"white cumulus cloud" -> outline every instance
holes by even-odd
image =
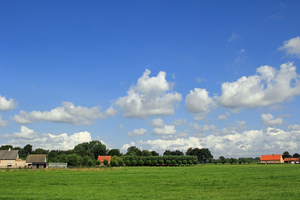
[[[289,39],[290,40],[284,41],[284,42],[283,46],[282,46],[277,49],[285,52],[286,52],[286,55],[290,55],[293,56],[293,55],[299,58],[300,58],[300,38],[298,35],[297,37]]]
[[[159,128],[164,127],[164,121],[160,118],[156,118],[158,119],[153,119],[153,120],[148,122],[147,124],[154,127],[161,127]]]
[[[187,123],[186,119],[177,119],[179,120],[175,120],[172,124],[178,126],[187,124]]]
[[[176,130],[174,125],[164,125],[163,127],[155,128],[153,130],[152,134],[155,135],[167,135],[176,134],[177,132],[177,130]]]
[[[16,132],[12,135],[8,135],[8,137],[11,137],[15,139],[13,139],[7,142],[7,143],[12,145],[15,146],[19,146],[21,147],[26,145],[27,144],[31,144],[35,150],[35,148],[37,148],[61,150],[66,150],[73,149],[75,145],[79,144],[80,143],[92,141],[91,134],[87,131],[75,133],[72,135],[68,136],[68,134],[64,133],[57,135],[52,134],[48,133],[39,134],[34,131],[35,130],[30,129],[25,126],[21,126],[20,132]]]
[[[0,127],[4,127],[3,128],[8,126],[9,122],[8,124],[8,121],[4,120],[2,120],[2,115],[0,115]]]
[[[175,104],[181,101],[182,97],[180,93],[174,92],[170,92],[171,86],[165,79],[167,73],[160,71],[156,77],[149,77],[150,73],[150,70],[146,69],[142,76],[138,80],[136,85],[132,85],[128,91],[126,96],[118,99],[115,104],[119,106],[123,109],[124,113],[123,117],[132,118],[139,118],[143,119],[152,116],[163,116],[170,115],[175,113],[174,108]]]
[[[141,136],[146,135],[147,131],[146,129],[142,128],[138,129],[135,129],[131,132],[127,132],[127,135],[131,137],[137,136]]]
[[[45,112],[37,111],[33,111],[29,113],[24,111],[20,111],[19,115],[15,115],[11,120],[21,124],[26,124],[35,123],[40,121],[44,121],[58,123],[66,123],[76,125],[91,125],[97,123],[93,120],[109,117],[107,116],[112,116],[117,113],[115,111],[111,106],[104,114],[100,112],[101,108],[96,106],[91,108],[83,107],[79,106],[75,107],[73,103],[69,102],[63,102],[61,107],[58,107],[49,111],[43,111]]]
[[[0,111],[6,111],[14,109],[17,107],[17,102],[12,99],[7,100],[5,96],[1,96],[0,94]]]
[[[295,95],[300,95],[300,91],[299,76],[296,72],[296,68],[291,62],[287,62],[289,63],[282,64],[279,71],[269,66],[262,66],[257,69],[257,75],[246,77],[245,76],[239,79],[235,82],[227,82],[222,84],[222,95],[216,100],[221,106],[232,109],[243,108],[243,107],[252,108],[263,106],[268,106],[276,103],[280,103],[286,100],[291,98]]]
[[[279,126],[283,124],[284,123],[283,119],[279,117],[279,118],[274,119],[274,116],[271,114],[262,114],[261,117],[261,122],[266,126],[271,126],[271,127],[275,126]]]
[[[300,131],[300,125],[296,124],[292,125],[288,125],[287,128],[289,130]]]

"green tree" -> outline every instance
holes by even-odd
[[[82,163],[80,163],[80,159],[81,157],[79,155],[75,154],[69,154],[67,157],[68,161],[68,165],[73,166],[78,166]]]
[[[155,151],[151,151],[152,156],[160,156],[158,155],[160,154]]]
[[[84,165],[88,165],[88,161],[92,159],[88,156],[84,156],[83,159],[82,165],[83,164]]]
[[[59,161],[62,163],[68,163],[68,158],[66,154],[61,154],[59,157]]]
[[[143,150],[142,152],[142,156],[152,156],[152,153],[147,150]]]
[[[242,158],[242,162],[245,164],[247,162],[247,158]]]
[[[213,156],[209,150],[208,148],[203,148],[201,149],[197,148],[191,149],[193,148],[189,148],[186,152],[186,155],[192,155],[197,156],[198,160],[199,161],[205,163],[207,159],[208,160],[213,158]]]
[[[98,160],[97,159],[95,163],[97,166],[101,165],[101,162]]]
[[[28,155],[32,153],[32,145],[28,144],[26,145],[25,145],[23,149],[25,150],[26,155]]]
[[[119,149],[110,149],[107,154],[107,155],[114,156],[118,156],[118,157],[122,156],[122,154]]]
[[[130,146],[127,150],[127,152],[134,151],[132,152],[137,152],[135,151],[140,150],[135,146]]]
[[[299,158],[300,156],[298,153],[294,153],[293,156],[293,158]]]
[[[49,150],[47,150],[40,148],[38,148],[31,152],[33,154],[47,154],[48,155],[49,154]]]
[[[283,159],[286,158],[291,158],[292,156],[288,153],[290,152],[286,151],[282,154]]]
[[[8,150],[10,149],[8,148],[13,149],[13,146],[11,145],[2,145],[0,148],[0,150]]]

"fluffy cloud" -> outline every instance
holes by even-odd
[[[186,119],[179,119],[177,120],[176,120],[171,124],[176,125],[178,126],[187,124],[187,123]]]
[[[300,131],[300,125],[296,124],[292,125],[288,125],[287,128],[289,130]]]
[[[249,129],[245,126],[246,122],[244,121],[236,121],[236,124],[231,124],[229,123],[226,127],[221,130],[221,134],[224,135],[233,135],[237,133],[239,133],[243,131]]]
[[[115,110],[112,105],[111,107],[110,105],[110,109],[109,107],[104,113],[105,116],[109,117],[113,117],[120,112],[119,110]]]
[[[26,124],[35,123],[40,121],[44,121],[58,123],[66,123],[76,125],[91,125],[97,123],[93,120],[98,119],[105,118],[109,116],[113,116],[116,112],[111,106],[104,114],[100,112],[101,108],[96,106],[91,108],[83,107],[79,106],[75,107],[73,103],[69,102],[63,102],[61,107],[58,107],[49,111],[42,112],[40,111],[33,111],[29,113],[24,111],[20,111],[19,115],[15,115],[11,120],[21,124]]]
[[[163,116],[170,115],[175,113],[174,109],[174,105],[182,100],[182,96],[176,92],[167,92],[171,89],[169,83],[165,80],[166,73],[162,71],[158,73],[156,77],[149,78],[150,70],[146,69],[141,78],[139,78],[136,85],[131,86],[127,93],[128,95],[124,97],[119,98],[115,104],[119,106],[123,109],[124,113],[123,117],[132,118],[139,118],[143,119],[152,116]]]
[[[6,111],[14,109],[17,107],[17,102],[16,102],[12,99],[7,100],[5,96],[1,96],[0,94],[0,111]]]
[[[218,116],[218,120],[227,120],[227,119],[230,114],[227,112],[224,114],[222,114]]]
[[[164,121],[160,118],[156,118],[158,119],[153,119],[153,120],[148,122],[147,124],[154,127],[160,127],[160,128],[164,127]]]
[[[174,125],[164,125],[163,127],[155,128],[153,130],[152,134],[155,135],[167,135],[176,134],[177,132],[177,130],[176,130]]]
[[[2,120],[2,115],[0,115],[0,127],[4,127],[3,128],[8,126],[8,122],[6,120]]]
[[[286,55],[290,55],[292,56],[294,55],[298,57],[299,59],[300,57],[300,38],[299,36],[297,37],[289,39],[291,40],[284,41],[284,45],[279,48],[278,49],[278,50],[285,51],[286,53]]]
[[[283,119],[279,117],[279,118],[274,119],[273,115],[271,114],[262,114],[261,117],[262,120],[260,121],[266,126],[279,126],[283,124]]]
[[[195,137],[183,138],[179,138],[172,140],[165,140],[161,139],[144,141],[138,141],[135,145],[142,149],[154,150],[162,154],[166,149],[173,150],[180,150],[185,152],[189,147],[207,148],[211,151],[214,156],[214,158],[218,158],[219,156],[236,157],[254,157],[259,156],[265,154],[281,154],[285,151],[294,152],[300,152],[300,147],[299,143],[300,139],[300,131],[296,131],[286,132],[280,129],[268,128],[264,130],[252,130],[244,131],[240,133],[236,133],[231,135],[212,135],[206,136],[199,138]]]
[[[267,106],[271,105],[275,103],[280,103],[287,99],[291,98],[295,95],[300,95],[300,91],[299,76],[296,72],[296,67],[292,65],[294,64],[289,62],[281,65],[279,71],[269,66],[262,66],[257,69],[257,75],[246,77],[245,76],[232,83],[228,82],[222,84],[222,95],[216,100],[221,106],[232,109],[242,108],[243,107],[252,108],[262,106]]]
[[[175,134],[169,135],[164,135],[160,136],[160,139],[165,140],[175,140],[179,138],[185,138],[189,137],[188,130],[184,130],[186,131],[179,132]]]
[[[211,131],[212,133],[217,135],[219,133],[219,129],[214,125],[207,125],[207,124],[203,126],[200,126],[196,123],[191,123],[190,126],[193,130],[195,134],[196,138],[197,137],[201,136],[199,137],[205,136],[202,133]]]
[[[140,129],[135,129],[131,132],[127,132],[127,135],[131,137],[137,136],[141,136],[146,135],[147,130],[142,128]]]
[[[213,100],[210,96],[209,98],[208,92],[204,89],[198,88],[194,88],[194,92],[192,89],[190,92],[187,96],[185,102],[185,109],[190,112],[192,113],[196,113],[208,111],[209,110],[212,103],[213,103]]]
[[[22,147],[26,145],[26,144],[30,144],[35,148],[53,149],[60,150],[64,150],[73,149],[75,145],[79,144],[80,143],[92,141],[90,133],[86,131],[77,133],[75,133],[72,135],[68,136],[67,133],[56,135],[48,133],[40,134],[36,133],[34,130],[30,129],[25,126],[21,126],[20,132],[15,132],[14,134],[6,136],[6,137],[10,137],[15,138],[7,142],[9,144]]]

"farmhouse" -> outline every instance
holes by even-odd
[[[103,164],[104,159],[105,160],[108,160],[109,165],[110,164],[111,156],[101,156],[99,155],[97,160],[98,160]]]
[[[46,158],[46,154],[31,154],[27,156],[26,163],[30,168],[30,165],[32,169],[38,168],[39,169],[46,168],[47,163]]]
[[[282,157],[282,155],[277,155],[271,154],[273,155],[261,155],[260,162],[262,164],[273,164],[284,163],[284,161]]]
[[[24,168],[25,166],[25,160],[23,160],[19,159],[19,151],[17,150],[11,150],[10,148],[7,150],[0,150],[0,168]]]
[[[300,158],[284,158],[284,163],[295,164],[299,164],[300,162]]]

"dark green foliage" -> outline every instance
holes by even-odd
[[[59,162],[64,163],[68,163],[68,158],[66,154],[61,154],[59,157]]]
[[[299,158],[300,156],[298,153],[294,153],[293,156],[293,158]]]
[[[136,166],[137,162],[136,160],[133,160],[130,162],[131,166]]]
[[[147,166],[150,166],[151,164],[151,160],[147,160],[146,163]]]
[[[88,165],[88,161],[92,159],[88,156],[84,156],[83,159],[82,164],[84,165]]]
[[[188,164],[193,164],[193,161],[192,160],[188,160]]]
[[[109,164],[108,161],[109,160],[104,159],[103,162],[104,165],[107,166]]]
[[[47,154],[48,156],[49,150],[47,150],[40,148],[38,148],[36,149],[30,153],[33,154]]]
[[[171,162],[173,165],[177,164],[176,160],[172,160]]]
[[[292,158],[292,156],[288,153],[290,152],[286,151],[282,154],[283,159],[286,158]]]
[[[158,164],[161,165],[163,165],[164,164],[164,160],[158,160]]]
[[[111,163],[112,166],[118,166],[118,162],[115,160],[114,159]]]
[[[155,151],[151,151],[152,156],[160,156],[158,155],[160,154]]]
[[[153,160],[152,163],[153,165],[157,165],[158,161],[157,160]]]
[[[184,155],[184,153],[178,150],[174,151],[166,150],[163,154],[164,156],[169,155],[173,155],[180,156]]]
[[[147,150],[143,150],[142,152],[142,156],[152,156],[151,152],[150,152]]]
[[[107,155],[114,156],[118,156],[118,157],[122,156],[122,152],[121,154],[119,149],[110,149],[107,154]]]
[[[130,166],[130,160],[126,160],[125,163],[126,166]]]
[[[143,160],[139,160],[138,162],[139,166],[143,166],[144,165],[144,161]]]
[[[76,154],[71,154],[67,156],[68,161],[68,165],[71,166],[77,166],[81,165],[80,158],[82,159],[83,158]]]
[[[182,162],[185,166],[187,164],[187,160],[183,160]]]
[[[98,165],[100,165],[102,163],[98,160],[96,160],[95,164]]]
[[[247,162],[247,158],[242,158],[242,162],[245,164]]]
[[[193,148],[189,148],[186,153],[186,155],[192,155],[197,156],[199,162],[200,161],[204,163],[205,163],[207,159],[208,160],[212,158],[213,158],[213,156],[209,150],[208,148],[203,148],[201,149],[197,148],[191,149]]]
[[[178,160],[178,164],[181,165],[182,164],[182,160]]]
[[[193,164],[197,164],[198,162],[198,160],[194,160],[193,163]]]
[[[101,142],[97,140],[92,140],[94,141],[86,142],[82,143],[75,146],[74,148],[75,152],[82,156],[86,155],[90,155],[92,153],[94,158],[96,159],[100,155],[107,155],[107,152],[106,145],[102,144]]]
[[[118,162],[119,166],[123,166],[124,164],[123,160],[119,160]]]
[[[94,164],[92,160],[90,158],[87,163],[88,166],[90,167]]]
[[[7,150],[10,149],[8,148],[13,149],[13,146],[11,145],[2,145],[0,148],[0,150]]]
[[[169,166],[171,163],[171,161],[170,160],[166,160],[166,164]]]

